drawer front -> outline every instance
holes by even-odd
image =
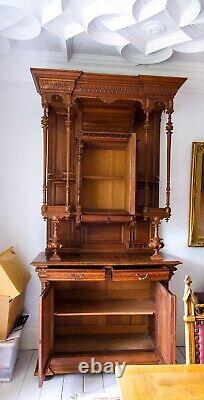
[[[113,270],[112,276],[112,280],[115,281],[142,281],[146,280],[153,281],[158,281],[165,280],[163,281],[169,280],[170,276],[169,275],[169,271],[167,270],[162,271],[160,270],[132,270],[124,270],[116,271]]]
[[[81,270],[77,269],[69,269],[64,270],[60,269],[61,270],[48,270],[47,273],[47,279],[50,281],[101,281],[105,280],[105,271],[103,270],[89,270],[89,271],[82,269]]]
[[[106,223],[123,223],[131,221],[131,218],[133,218],[129,215],[109,215],[111,216],[103,215],[88,215],[83,214],[81,218],[83,222],[92,223],[101,223],[99,222]]]

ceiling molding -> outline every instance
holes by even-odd
[[[162,64],[133,66],[118,56],[106,56],[79,54],[74,54],[68,63],[66,61],[63,53],[31,50],[27,51],[17,50],[0,57],[0,81],[10,82],[32,82],[30,71],[30,67],[58,68],[67,69],[75,69],[90,72],[94,72],[111,73],[133,75],[143,74],[148,75],[178,76],[189,78],[181,89],[180,93],[188,92],[195,93],[204,93],[204,84],[203,63],[187,62],[169,61]]]
[[[92,54],[98,54],[102,46],[112,48],[112,54],[118,54],[128,63],[135,65],[141,65],[159,63],[170,60],[175,50],[182,53],[203,51],[204,41],[204,5],[203,0],[126,0],[121,2],[115,0],[0,0],[1,15],[0,40],[0,53],[9,52],[11,39],[18,42],[29,41],[34,38],[42,38],[42,29],[60,41],[63,52],[69,61],[73,54],[73,39],[83,38],[84,47],[87,36],[93,42]]]

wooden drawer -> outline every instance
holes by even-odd
[[[47,279],[50,281],[101,281],[105,280],[105,271],[101,269],[102,270],[93,269],[89,270],[79,269],[61,269],[57,270],[47,270]]]
[[[168,269],[164,270],[140,270],[142,269],[127,270],[123,269],[125,270],[113,270],[112,273],[112,280],[115,281],[141,281],[145,280],[154,281],[159,281],[163,280],[165,281],[170,279],[170,274]]]
[[[91,223],[101,223],[99,222],[106,223],[123,223],[131,221],[132,218],[131,215],[111,215],[95,214],[97,215],[91,214],[84,214],[81,216],[81,220],[84,222]]]

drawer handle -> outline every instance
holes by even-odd
[[[75,280],[79,280],[83,278],[84,276],[84,275],[82,272],[80,275],[75,273],[71,273],[71,277],[75,279]]]
[[[139,280],[143,280],[148,279],[146,278],[150,275],[148,273],[146,274],[141,276],[140,274],[136,274],[136,275]]]

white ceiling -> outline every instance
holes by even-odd
[[[124,61],[133,65],[156,64],[170,59],[174,61],[199,62],[204,62],[204,0],[0,0],[0,52],[2,58],[7,52],[30,50],[63,54],[65,60],[69,63],[74,55],[84,54],[89,55],[119,57]]]

